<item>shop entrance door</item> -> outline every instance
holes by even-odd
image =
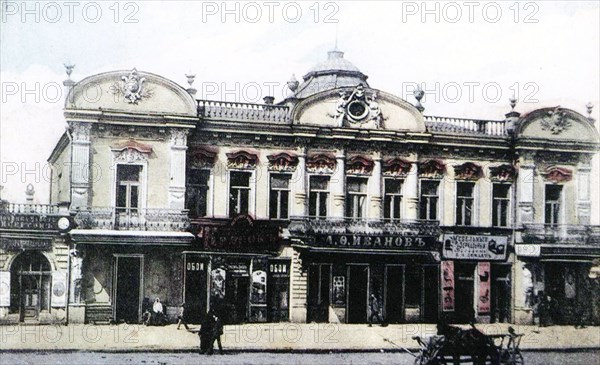
[[[328,322],[329,316],[331,272],[331,264],[315,264],[309,266],[308,281],[308,295],[307,322],[317,322],[319,323]]]
[[[39,300],[41,296],[41,287],[39,277],[34,275],[21,275],[21,316],[20,320],[22,321],[37,320],[39,313]]]
[[[249,276],[233,276],[227,278],[226,282],[225,297],[225,302],[229,308],[225,317],[227,324],[240,324],[248,321],[249,286],[250,282]]]
[[[50,264],[46,258],[39,252],[23,252],[17,256],[11,265],[10,271],[11,283],[10,295],[11,299],[11,311],[19,311],[19,321],[26,322],[39,320],[40,311],[50,311],[50,290],[52,273]]]
[[[385,289],[385,310],[384,317],[387,323],[404,323],[404,266],[389,265],[386,266]]]
[[[456,316],[455,321],[458,323],[469,323],[474,320],[475,316],[474,307],[474,282],[475,264],[455,263],[455,312]]]
[[[427,323],[437,323],[438,319],[439,303],[440,303],[439,296],[439,283],[440,277],[438,265],[423,265],[423,300],[421,308],[422,308],[422,322]]]
[[[115,300],[114,315],[115,322],[135,323],[139,323],[141,319],[141,298],[142,296],[141,287],[143,268],[142,256],[115,256],[115,285],[114,296]]]
[[[369,265],[348,265],[348,286],[349,284],[348,294],[347,323],[367,323],[368,301]]]
[[[491,276],[492,280],[491,285],[491,295],[492,301],[491,305],[492,319],[491,317],[492,322],[510,322],[511,281],[510,276],[510,265],[493,265],[491,271]]]
[[[185,259],[185,302],[186,306],[185,311],[187,323],[200,324],[206,311],[207,297],[207,262],[198,256],[186,254]]]

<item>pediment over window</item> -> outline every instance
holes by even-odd
[[[508,164],[492,167],[489,168],[490,172],[490,179],[496,182],[509,181],[513,181],[516,176],[516,170],[513,166]]]
[[[411,163],[408,161],[397,157],[386,160],[383,164],[383,174],[386,176],[407,176],[411,169]]]
[[[454,167],[455,173],[455,179],[460,180],[476,180],[480,179],[483,175],[482,168],[478,165],[474,163],[470,162],[465,163]]]
[[[217,152],[210,149],[206,147],[193,147],[188,154],[188,166],[195,168],[212,168],[216,160]]]
[[[323,153],[312,155],[308,157],[306,165],[308,172],[315,173],[327,173],[329,174],[334,172],[336,166],[336,162],[335,157],[329,154]]]
[[[137,151],[141,153],[150,154],[153,150],[151,145],[145,144],[137,141],[133,139],[129,139],[129,140],[118,143],[111,147],[111,151],[119,152],[128,149],[132,149]]]
[[[552,166],[548,168],[547,167],[546,171],[541,174],[545,180],[550,181],[556,183],[560,183],[567,182],[572,180],[573,173],[570,169],[554,166]]]
[[[290,172],[295,171],[297,167],[298,163],[298,157],[294,155],[284,152],[276,154],[267,156],[269,163],[269,170],[275,171]]]
[[[352,175],[371,175],[373,169],[374,163],[371,159],[358,155],[351,157],[346,161],[346,173]]]
[[[442,161],[435,159],[432,159],[419,162],[419,173],[420,177],[429,178],[434,178],[441,179],[444,175],[446,171],[446,166]]]
[[[131,139],[127,141],[120,142],[110,148],[113,153],[115,162],[119,162],[130,163],[136,162],[147,161],[150,155],[153,151],[152,146]]]
[[[258,155],[245,151],[239,151],[234,153],[227,153],[228,163],[228,168],[233,169],[254,169],[258,162]]]

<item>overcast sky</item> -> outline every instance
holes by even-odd
[[[326,58],[326,52],[334,47],[336,40],[345,57],[367,75],[371,87],[389,92],[414,102],[410,92],[417,82],[425,89],[425,114],[467,118],[500,119],[510,110],[508,99],[515,93],[520,101],[516,109],[522,113],[541,107],[561,105],[585,114],[588,101],[595,105],[593,117],[599,119],[600,16],[598,1],[478,2],[352,2],[227,2],[167,1],[27,2],[2,0],[1,39],[1,68],[2,98],[0,147],[2,198],[16,202],[25,201],[25,183],[34,183],[37,202],[46,202],[48,194],[46,160],[66,125],[62,114],[63,100],[57,88],[66,77],[63,62],[76,64],[72,78],[76,81],[99,72],[136,68],[162,75],[186,87],[186,73],[196,74],[197,98],[237,100],[255,102],[272,93],[280,101],[286,92],[285,83],[293,73],[299,79],[313,66]]]

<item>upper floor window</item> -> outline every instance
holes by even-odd
[[[495,227],[508,227],[508,221],[510,201],[510,196],[509,194],[511,185],[507,184],[493,184],[492,200],[492,225]]]
[[[311,176],[310,179],[309,210],[309,216],[320,217],[327,217],[328,211],[329,189],[329,183],[330,179],[329,176]]]
[[[469,182],[457,182],[456,193],[456,225],[472,225],[473,223],[474,190],[475,183]]]
[[[389,219],[400,219],[401,217],[402,188],[403,180],[399,179],[384,179],[384,218]]]
[[[230,190],[229,213],[230,217],[240,214],[249,214],[250,186],[251,172],[231,171],[230,174]]]
[[[346,211],[346,216],[352,218],[363,218],[366,214],[367,183],[368,179],[367,178],[355,177],[348,177],[347,180]]]
[[[142,166],[136,165],[117,165],[117,175],[116,198],[116,207],[118,211],[127,212],[137,211],[140,206],[140,200],[141,174]]]
[[[270,174],[269,215],[271,219],[288,219],[289,217],[290,182],[291,176],[290,174]]]
[[[419,218],[423,220],[437,220],[438,218],[437,213],[438,209],[439,193],[439,181],[433,180],[421,180]]]
[[[186,197],[186,209],[188,209],[192,217],[203,217],[207,215],[210,170],[203,169],[192,168],[188,170],[187,178]]]
[[[562,185],[545,185],[545,224],[555,225],[559,224],[560,218],[560,210],[562,191]]]

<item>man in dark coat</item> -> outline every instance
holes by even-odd
[[[215,338],[214,336],[215,330],[215,321],[212,308],[208,313],[204,316],[199,333],[200,341],[200,354],[207,354],[212,355],[214,350],[213,351],[213,346]]]

